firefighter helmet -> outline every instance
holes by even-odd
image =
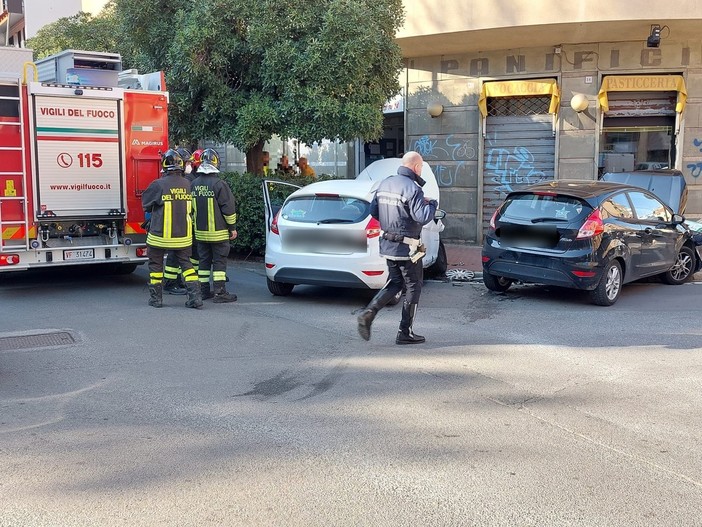
[[[214,168],[219,169],[220,167],[220,160],[219,155],[215,150],[211,148],[207,148],[202,152],[201,159],[202,164],[208,164],[213,166]]]
[[[184,163],[183,159],[177,151],[173,149],[168,149],[162,156],[162,168],[163,172],[168,173],[175,171],[184,171]]]
[[[175,149],[178,154],[180,155],[184,162],[188,162],[192,156],[191,152],[187,149],[182,147],[179,147]]]
[[[194,170],[197,170],[200,165],[202,162],[202,155],[204,151],[203,149],[198,149],[190,156],[190,160],[192,164]]]

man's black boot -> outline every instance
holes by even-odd
[[[361,337],[366,341],[370,340],[370,332],[372,323],[378,311],[376,308],[366,307],[357,318],[358,324],[358,332]]]
[[[403,306],[401,324],[396,339],[396,344],[416,344],[425,342],[425,337],[420,335],[414,334],[412,327],[418,305],[416,304],[411,304],[404,302]]]
[[[357,318],[359,335],[366,341],[370,340],[370,331],[372,323],[378,312],[381,309],[391,301],[395,296],[395,294],[386,288],[382,288],[374,297],[368,305]]]
[[[148,305],[153,307],[160,308],[163,306],[162,299],[162,291],[163,287],[161,283],[156,284],[150,284],[149,287],[150,298],[148,302]]]
[[[191,282],[186,282],[186,286],[188,299],[185,303],[186,307],[193,308],[201,308],[203,305],[200,287],[200,283],[196,281],[189,281]]]

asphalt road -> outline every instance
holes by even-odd
[[[231,287],[240,297],[236,304],[207,304],[203,310],[185,309],[183,297],[166,296],[163,310],[147,307],[146,268],[122,277],[41,273],[3,277],[0,289],[0,526],[330,526],[702,526],[702,301],[702,283],[673,287],[652,283],[626,285],[616,306],[593,307],[584,293],[522,286],[500,295],[487,292],[481,283],[426,283],[414,329],[428,338],[423,346],[395,346],[394,339],[401,307],[386,308],[377,317],[370,343],[357,336],[354,313],[370,299],[363,291],[298,287],[290,297],[278,298],[268,294],[261,262],[231,262]]]

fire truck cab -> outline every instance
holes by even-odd
[[[111,264],[110,272],[131,272],[146,261],[146,234],[140,225],[145,221],[140,197],[151,181],[159,177],[161,152],[168,148],[168,98],[162,73],[139,76],[132,69],[121,83],[121,60],[118,55],[69,50],[34,64],[31,50],[0,47],[0,233],[0,273],[40,268],[94,264]]]

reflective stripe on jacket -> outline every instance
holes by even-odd
[[[191,217],[192,205],[191,186],[189,181],[179,173],[171,173],[153,181],[144,192],[142,196],[142,206],[145,211],[151,213],[149,232],[147,236],[147,245],[167,249],[177,249],[189,247],[192,243],[192,222]]]
[[[192,191],[194,211],[194,217],[195,237],[197,241],[206,242],[217,242],[228,241],[230,237],[230,232],[234,231],[237,218],[235,199],[229,185],[215,174],[199,174],[192,184]]]
[[[420,238],[422,227],[434,218],[437,206],[437,202],[433,200],[425,200],[423,191],[417,182],[417,177],[411,169],[401,166],[398,170],[398,174],[388,177],[381,182],[371,203],[370,211],[372,216],[379,220],[382,230],[389,233],[398,234],[408,238]],[[380,238],[380,255],[391,259],[402,260],[409,259],[410,248],[408,244]]]

